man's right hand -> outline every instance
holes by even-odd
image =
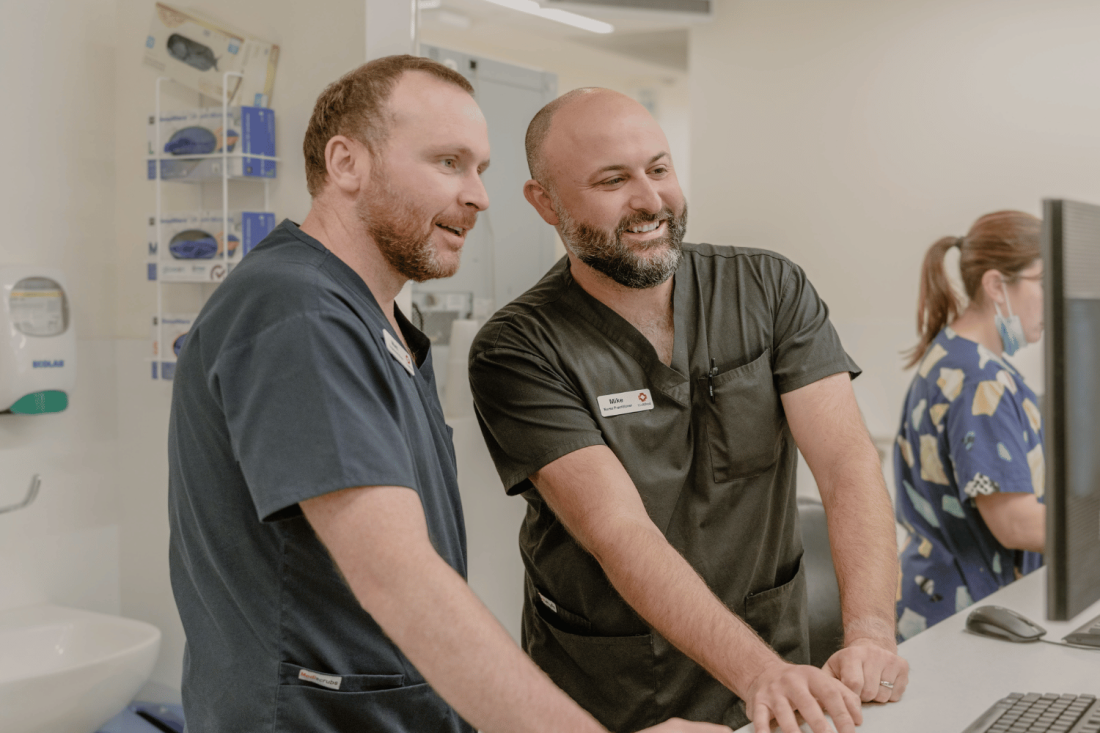
[[[723,725],[701,722],[694,722],[676,718],[672,718],[658,725],[645,729],[638,733],[730,733],[731,729]]]
[[[815,733],[829,733],[833,730],[825,716],[825,712],[831,717],[838,733],[854,733],[854,727],[862,723],[861,703],[858,696],[833,676],[815,667],[778,661],[769,665],[753,682],[744,698],[747,710],[758,733],[770,732],[770,722],[774,717],[783,733],[801,733],[795,714],[797,710]]]

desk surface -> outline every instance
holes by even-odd
[[[974,635],[964,631],[965,621],[972,606],[899,645],[899,653],[910,663],[910,681],[902,701],[890,705],[863,705],[864,723],[856,729],[860,733],[960,733],[995,701],[1011,692],[1100,693],[1100,650],[1074,649],[1045,643],[1017,644]],[[1047,630],[1046,639],[1056,642],[1089,619],[1100,614],[1100,601],[1069,622],[1047,621],[1045,617],[1045,567],[979,601],[976,605],[999,605],[1020,612]],[[752,733],[755,729],[751,724],[740,729],[736,733]],[[802,730],[809,733],[810,728],[804,724]]]

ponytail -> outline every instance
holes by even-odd
[[[1003,210],[984,215],[973,224],[965,237],[944,237],[930,247],[923,261],[917,315],[917,332],[921,338],[919,344],[903,354],[907,360],[906,369],[911,368],[919,362],[937,334],[959,316],[964,304],[948,280],[944,268],[944,256],[954,246],[960,249],[960,275],[969,303],[982,302],[981,280],[988,270],[997,270],[1010,282],[1040,256],[1041,220],[1032,215],[1019,211]]]
[[[959,237],[944,237],[933,244],[927,251],[922,266],[917,315],[917,331],[921,342],[903,355],[907,357],[906,369],[911,368],[919,362],[937,334],[960,314],[961,306],[960,299],[948,280],[944,266],[944,259],[950,249],[957,246],[961,249],[964,239]]]

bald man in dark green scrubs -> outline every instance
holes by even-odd
[[[552,102],[532,121],[526,142],[532,175],[524,194],[547,223],[558,228],[568,255],[532,289],[497,313],[480,332],[470,353],[471,379],[479,421],[506,489],[530,502],[519,540],[527,572],[522,636],[526,650],[552,679],[613,731],[635,729],[672,715],[739,726],[751,719],[761,731],[774,718],[787,733],[797,733],[796,710],[817,733],[829,730],[825,712],[842,733],[861,721],[859,702],[899,700],[908,679],[908,665],[895,653],[894,614],[897,566],[893,515],[877,458],[849,384],[860,371],[844,351],[822,302],[800,268],[784,257],[764,250],[682,244],[687,210],[663,132],[643,106],[610,90],[583,89]],[[809,666],[806,593],[794,484],[798,445],[816,476],[827,512],[844,614],[845,643],[822,670]]]

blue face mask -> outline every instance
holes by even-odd
[[[1007,318],[1001,315],[1000,307],[995,303],[995,324],[1002,341],[1004,352],[1007,356],[1012,356],[1027,343],[1021,321],[1018,315],[1013,315],[1005,283],[1002,279],[1002,286],[1006,300]]]

